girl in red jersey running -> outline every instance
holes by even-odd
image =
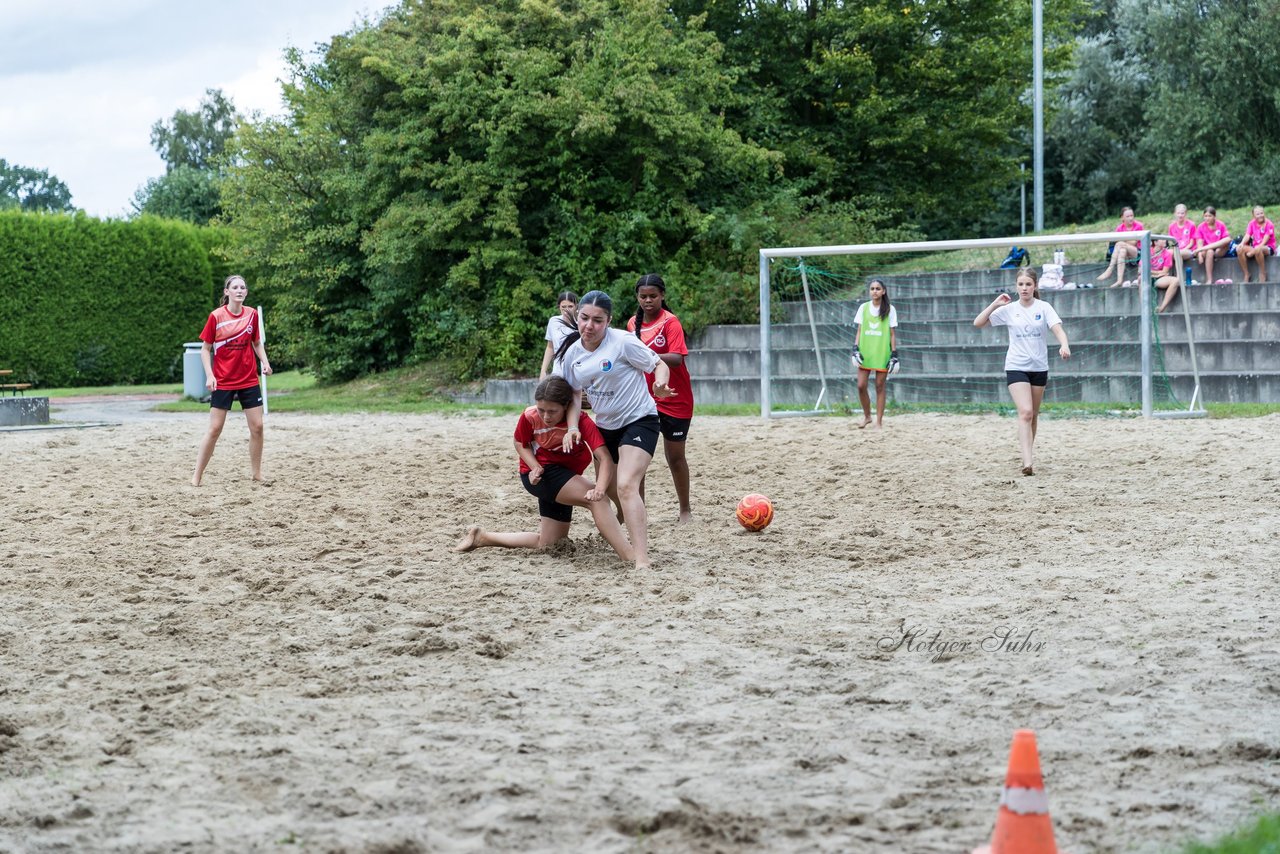
[[[665,302],[666,289],[664,280],[658,274],[646,274],[637,281],[635,291],[639,306],[636,315],[628,320],[627,330],[636,334],[670,369],[670,388],[676,392],[674,396],[656,400],[665,457],[672,476],[680,507],[678,522],[683,523],[692,521],[689,473],[685,447],[694,407],[690,375],[684,360],[688,353],[683,329],[679,320],[668,308]],[[647,384],[652,385],[654,377],[650,373],[646,377]],[[642,479],[640,490],[643,498],[645,485]]]
[[[262,481],[261,464],[263,442],[262,396],[258,376],[258,363],[265,375],[272,375],[272,370],[263,345],[259,339],[259,319],[255,310],[244,305],[249,290],[242,276],[232,275],[225,280],[222,304],[210,314],[200,335],[202,343],[201,358],[211,399],[209,428],[200,445],[192,485],[199,486],[234,400],[239,400],[249,426],[252,479]]]
[[[538,498],[540,521],[537,532],[488,532],[472,525],[454,551],[467,552],[484,547],[544,549],[569,535],[573,506],[588,507],[601,534],[625,562],[634,561],[634,553],[609,505],[606,492],[614,470],[613,461],[598,430],[587,415],[580,415],[578,427],[583,440],[567,453],[561,448],[567,429],[566,416],[573,399],[573,390],[564,378],[554,374],[539,382],[534,394],[536,403],[519,416],[514,435],[515,448],[520,461],[519,469],[525,489]],[[597,482],[593,484],[582,476],[591,459],[595,461]]]

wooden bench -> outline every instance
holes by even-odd
[[[11,396],[15,396],[32,387],[32,383],[4,383],[0,385],[0,391],[9,391]],[[6,369],[0,369],[0,377],[6,377],[12,375],[12,370]]]

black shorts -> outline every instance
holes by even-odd
[[[641,448],[652,457],[656,448],[658,436],[661,428],[659,417],[651,414],[616,430],[598,429],[614,462],[617,463],[619,458],[619,448],[624,445]]]
[[[1007,384],[1011,385],[1015,383],[1028,383],[1033,386],[1040,387],[1047,387],[1048,371],[1024,371],[1006,370]]]
[[[683,442],[687,441],[688,430],[691,423],[691,418],[681,419],[659,412],[660,432],[666,441],[677,442]]]
[[[542,476],[537,484],[531,484],[528,472],[521,473],[521,481],[528,492],[538,498],[540,516],[560,522],[571,523],[573,507],[559,502],[555,500],[562,488],[577,475],[571,470],[559,465],[544,466]]]
[[[263,399],[260,386],[256,385],[251,387],[232,390],[217,389],[211,393],[210,404],[211,408],[226,410],[231,410],[233,401],[239,399],[242,411],[263,406]]]

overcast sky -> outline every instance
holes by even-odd
[[[311,53],[315,46],[392,4],[388,0],[87,0],[0,0],[0,158],[22,166],[45,169],[68,185],[74,205],[100,217],[125,215],[135,191],[149,178],[164,174],[164,163],[150,144],[150,127],[158,120],[169,120],[177,109],[196,109],[206,89],[223,89],[243,115],[258,110],[270,115],[281,111],[279,79],[284,78],[283,50],[292,45]]]

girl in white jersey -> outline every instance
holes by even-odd
[[[545,379],[549,373],[562,374],[561,365],[554,361],[555,355],[564,339],[576,329],[576,312],[578,297],[574,292],[565,290],[558,295],[558,314],[549,319],[545,335],[546,344],[539,375],[539,381]]]
[[[647,517],[640,487],[656,447],[660,424],[654,398],[672,397],[669,367],[635,336],[610,328],[613,307],[611,298],[603,291],[592,291],[583,296],[578,309],[578,331],[567,338],[556,355],[563,365],[564,376],[574,390],[574,399],[567,418],[566,450],[582,439],[577,427],[584,390],[589,399],[597,426],[617,466],[616,486],[610,482],[610,494],[622,513],[639,569],[651,567],[647,551]],[[646,373],[653,373],[652,397],[646,385]]]
[[[1007,293],[1002,293],[975,318],[974,325],[979,328],[987,326],[1007,326],[1009,330],[1009,346],[1005,362],[1006,376],[1009,392],[1018,412],[1018,434],[1023,466],[1022,473],[1027,476],[1033,475],[1033,448],[1038,422],[1038,415],[1047,385],[1048,373],[1048,358],[1046,332],[1051,332],[1060,344],[1059,354],[1064,361],[1071,356],[1067,335],[1053,307],[1039,299],[1037,274],[1033,268],[1021,269],[1015,282],[1019,299],[1015,304]]]

